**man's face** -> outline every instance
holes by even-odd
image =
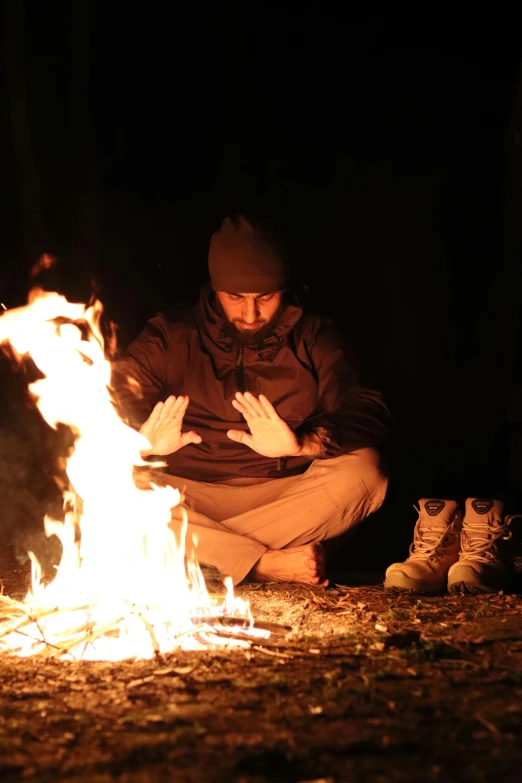
[[[262,334],[265,338],[282,307],[283,291],[279,291],[272,293],[240,293],[216,292],[216,295],[229,322],[235,326],[244,342],[257,342]]]

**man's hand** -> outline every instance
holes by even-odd
[[[141,453],[143,457],[150,455],[170,455],[189,443],[201,443],[201,437],[194,431],[182,433],[181,428],[183,420],[189,401],[189,396],[181,395],[177,397],[171,396],[164,402],[159,402],[154,408],[148,419],[144,423],[139,431],[147,440],[150,444],[150,450],[143,450]]]
[[[244,394],[237,392],[236,399],[232,401],[233,406],[244,416],[251,433],[235,430],[230,430],[226,433],[230,439],[245,445],[261,455],[274,458],[296,456],[301,453],[301,446],[294,432],[279,416],[270,401],[262,394],[258,398],[248,392]]]

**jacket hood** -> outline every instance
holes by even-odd
[[[213,343],[228,351],[235,341],[230,334],[229,323],[220,307],[210,283],[206,283],[201,290],[199,302],[194,308],[193,312],[201,332],[207,336]],[[303,315],[303,307],[299,299],[298,290],[291,289],[285,293],[285,302],[272,331],[263,341],[262,346],[269,346],[278,342],[287,334],[292,331]]]

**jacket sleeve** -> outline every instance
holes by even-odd
[[[360,448],[377,446],[385,439],[388,433],[390,414],[379,392],[362,387],[359,382],[359,375],[353,356],[350,356],[338,332],[331,323],[325,323],[318,331],[309,349],[309,353],[318,384],[319,401],[316,413],[299,428],[300,435],[313,432],[320,437],[323,447],[321,457],[329,458],[349,453]]]
[[[148,322],[144,330],[131,344],[112,365],[111,384],[116,408],[121,418],[133,427],[139,428],[148,417],[156,403],[165,399],[166,377],[167,336],[158,317]]]

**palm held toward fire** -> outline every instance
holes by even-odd
[[[183,420],[190,398],[184,394],[177,397],[171,396],[164,402],[159,402],[154,408],[151,414],[140,429],[140,433],[147,439],[151,446],[150,453],[161,456],[173,453],[189,443],[201,443],[201,438],[195,431],[181,432]]]
[[[250,433],[239,430],[229,430],[227,434],[230,439],[242,443],[263,456],[277,458],[297,455],[299,451],[299,443],[295,434],[288,424],[281,419],[268,399],[263,395],[256,397],[247,391],[244,395],[238,392],[232,404],[244,417],[248,425]]]

